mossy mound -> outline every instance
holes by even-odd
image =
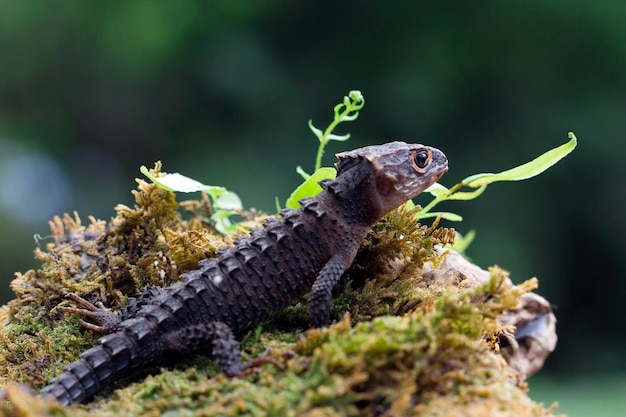
[[[94,416],[123,415],[158,416],[270,415],[299,416],[401,415],[544,416],[552,413],[528,398],[524,385],[498,353],[498,334],[504,330],[497,317],[516,306],[518,297],[537,286],[534,280],[512,287],[506,284],[507,273],[497,268],[491,270],[491,280],[477,287],[434,285],[422,279],[422,266],[428,261],[437,264],[442,255],[433,249],[452,240],[454,233],[449,230],[420,227],[411,212],[401,209],[392,213],[370,232],[338,293],[332,310],[337,323],[325,329],[306,331],[306,300],[300,301],[245,338],[242,345],[248,358],[260,355],[267,349],[287,366],[283,371],[269,364],[244,378],[224,378],[212,360],[199,356],[143,371],[117,383],[88,404],[62,408],[11,385],[21,383],[40,388],[81,352],[95,343],[96,336],[79,328],[77,317],[59,315],[54,307],[67,303],[65,297],[69,291],[116,309],[124,304],[126,294],[132,294],[150,285],[168,285],[206,256],[214,256],[219,248],[231,244],[233,237],[222,238],[213,231],[209,221],[211,207],[207,200],[182,203],[187,209],[189,218],[182,220],[174,194],[140,180],[135,207],[117,206],[117,216],[108,223],[91,218],[89,226],[83,226],[77,215],[50,222],[54,241],[35,253],[42,262],[41,268],[18,275],[11,285],[18,297],[2,309],[0,336],[0,378],[10,402],[0,407],[1,414],[13,416],[48,415]],[[259,225],[260,218],[244,213],[248,221],[241,231]]]

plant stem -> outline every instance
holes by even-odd
[[[461,188],[462,188],[464,183],[460,182],[451,187],[446,194],[435,198],[428,204],[421,209],[418,213],[418,215],[428,213],[434,206],[443,201],[444,201]]]

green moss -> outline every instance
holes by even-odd
[[[332,313],[338,323],[326,329],[306,330],[306,300],[302,300],[243,338],[244,359],[256,358],[267,349],[286,366],[284,370],[268,364],[244,378],[226,378],[211,360],[201,356],[185,359],[162,369],[145,370],[107,390],[88,404],[61,409],[52,402],[40,400],[12,386],[6,391],[12,403],[0,407],[4,415],[68,415],[77,416],[142,415],[189,415],[200,416],[227,415],[341,416],[362,415],[550,415],[550,411],[532,402],[512,370],[497,353],[497,334],[502,328],[497,318],[500,313],[515,306],[520,295],[534,288],[534,280],[512,288],[505,285],[506,272],[494,267],[490,282],[473,289],[434,285],[421,277],[424,262],[439,262],[434,246],[450,243],[454,234],[452,230],[423,227],[415,219],[414,213],[400,208],[374,227],[361,248],[345,282],[338,287]],[[139,180],[135,208],[117,206],[117,216],[107,223],[91,219],[88,226],[81,225],[78,215],[55,219],[51,224],[55,241],[36,254],[43,263],[39,270],[18,274],[12,285],[18,297],[1,311],[4,324],[0,333],[0,373],[3,383],[26,383],[40,388],[64,365],[76,359],[78,354],[95,343],[95,336],[79,329],[77,318],[56,313],[55,308],[70,291],[117,308],[123,304],[124,295],[154,284],[168,285],[182,273],[197,266],[198,259],[215,254],[218,248],[232,243],[232,237],[222,238],[206,227],[211,210],[207,200],[183,203],[190,217],[182,220],[173,194]],[[260,224],[250,216],[249,226]]]
[[[138,179],[139,188],[133,193],[137,202],[134,208],[121,205],[116,206],[117,216],[107,223],[90,217],[88,226],[83,225],[77,214],[54,218],[50,223],[53,241],[47,244],[44,250],[37,248],[35,254],[42,264],[39,269],[16,274],[11,286],[17,297],[0,311],[0,319],[4,324],[0,337],[0,383],[4,385],[9,382],[26,383],[39,387],[45,384],[51,376],[59,373],[63,365],[76,359],[79,353],[94,344],[95,338],[91,333],[79,330],[78,318],[59,314],[55,307],[68,304],[67,294],[72,292],[94,301],[100,301],[114,308],[123,306],[126,294],[133,294],[151,285],[168,285],[177,280],[180,273],[196,267],[199,259],[214,255],[218,249],[232,243],[215,235],[203,227],[207,201],[200,201],[193,205],[187,204],[191,219],[181,220],[174,194]]]
[[[200,361],[185,369],[166,369],[116,391],[113,396],[87,405],[72,407],[72,415],[133,415],[150,416],[165,415],[169,412],[193,416],[230,415],[372,415],[385,412],[389,415],[549,415],[549,411],[527,399],[525,388],[516,384],[513,372],[487,342],[475,339],[478,333],[492,334],[500,329],[494,315],[512,306],[510,302],[529,288],[527,283],[512,289],[503,284],[505,273],[495,269],[492,281],[476,290],[461,292],[454,288],[449,289],[427,308],[404,316],[383,316],[351,326],[348,314],[342,321],[327,329],[309,331],[297,342],[274,351],[279,358],[290,347],[296,355],[286,360],[287,369],[279,370],[271,366],[259,368],[256,374],[243,378],[228,378],[216,373],[209,361]],[[489,296],[487,303],[471,302],[476,295]],[[267,342],[261,338],[259,346]]]

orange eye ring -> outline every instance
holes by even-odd
[[[411,153],[411,160],[413,169],[417,172],[422,174],[426,172],[426,168],[429,166],[432,161],[432,152],[427,149],[420,149],[418,150],[413,150]]]

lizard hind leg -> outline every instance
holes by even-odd
[[[118,330],[117,327],[121,320],[120,316],[100,303],[93,304],[81,297],[73,293],[71,293],[67,296],[83,308],[68,307],[62,306],[57,307],[58,311],[66,313],[76,314],[91,320],[93,323],[80,319],[80,324],[87,329],[103,334],[108,334]]]
[[[201,324],[189,325],[183,328],[169,333],[165,336],[164,341],[166,350],[184,354],[192,354],[208,350],[222,371],[230,377],[246,375],[254,368],[264,364],[271,363],[283,370],[283,365],[271,356],[265,355],[246,363],[242,363],[240,347],[231,330],[227,325],[221,322],[210,322]]]

